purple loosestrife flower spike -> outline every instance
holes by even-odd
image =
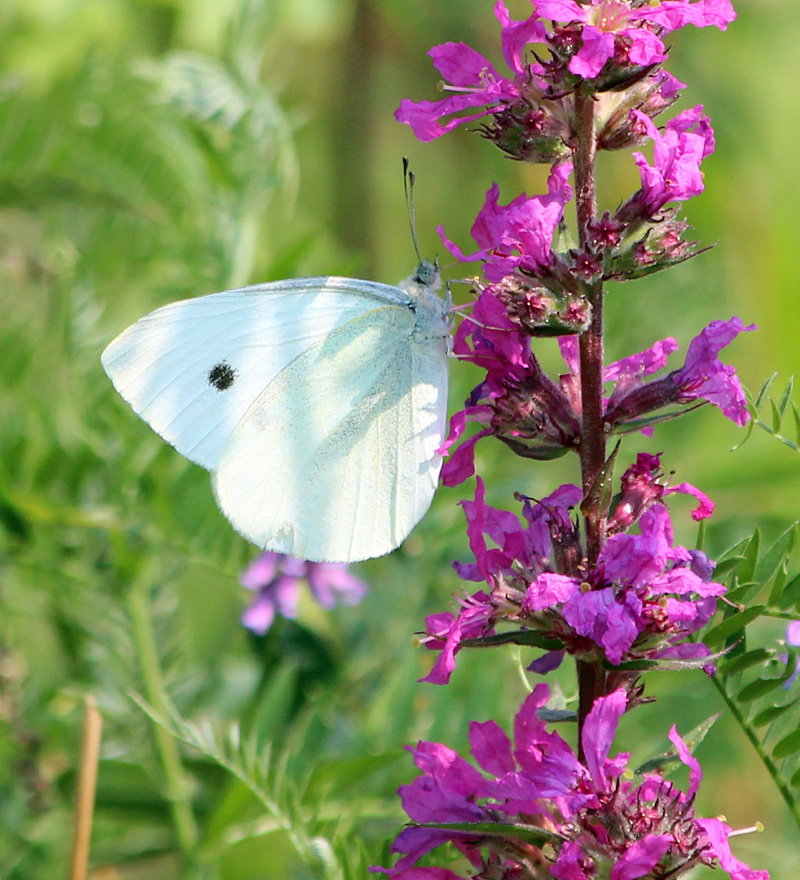
[[[242,624],[258,635],[263,635],[270,629],[276,614],[293,620],[297,614],[297,606],[301,584],[307,583],[314,598],[326,611],[334,608],[338,600],[349,605],[360,603],[367,591],[366,583],[350,573],[347,565],[343,563],[316,563],[273,552],[263,552],[241,575],[240,582],[243,586],[257,593],[256,598],[242,615]]]
[[[582,731],[583,763],[558,733],[550,732],[538,715],[549,699],[549,689],[542,683],[528,696],[515,718],[513,743],[494,721],[470,723],[471,751],[479,770],[442,744],[421,741],[411,752],[422,775],[400,790],[404,808],[414,823],[441,824],[460,823],[459,830],[412,825],[400,833],[391,850],[403,855],[393,868],[372,868],[399,880],[453,880],[461,875],[435,868],[415,868],[417,860],[448,841],[471,863],[470,876],[508,880],[537,876],[536,867],[558,880],[594,880],[602,875],[612,880],[634,880],[645,877],[678,877],[697,864],[722,867],[735,880],[768,880],[768,872],[753,870],[732,855],[729,839],[732,830],[720,820],[695,817],[694,800],[702,776],[701,767],[673,726],[669,735],[679,758],[689,769],[690,783],[685,792],[657,773],[648,773],[637,784],[625,778],[629,754],[610,755],[619,722],[628,705],[622,689],[596,700]],[[494,834],[484,831],[487,824],[516,822],[542,830],[548,850],[499,829]]]

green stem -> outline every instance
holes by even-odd
[[[711,679],[731,713],[761,759],[776,786],[787,805],[796,824],[800,829],[800,805],[789,787],[782,778],[777,766],[771,757],[766,751],[758,737],[741,711],[736,701],[731,698],[717,675],[712,677]]]
[[[165,791],[179,848],[185,857],[191,859],[199,837],[197,826],[191,805],[190,791],[177,743],[170,733],[158,725],[152,725],[165,781]],[[169,718],[170,708],[166,698],[157,645],[150,612],[149,593],[147,586],[139,582],[132,588],[129,600],[135,638],[144,681],[146,699],[157,714]]]

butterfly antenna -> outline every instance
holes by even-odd
[[[411,233],[414,248],[420,264],[423,262],[418,245],[416,230],[415,212],[414,203],[414,193],[415,175],[410,169],[410,165],[408,157],[403,157],[403,166],[404,188]]]

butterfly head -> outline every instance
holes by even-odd
[[[438,259],[433,262],[425,260],[421,260],[410,279],[414,283],[430,289],[437,290],[441,285],[441,278],[439,270]]]

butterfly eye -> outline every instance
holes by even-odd
[[[208,383],[219,391],[224,391],[230,388],[233,384],[236,378],[237,373],[227,362],[222,362],[215,365],[208,373]]]

